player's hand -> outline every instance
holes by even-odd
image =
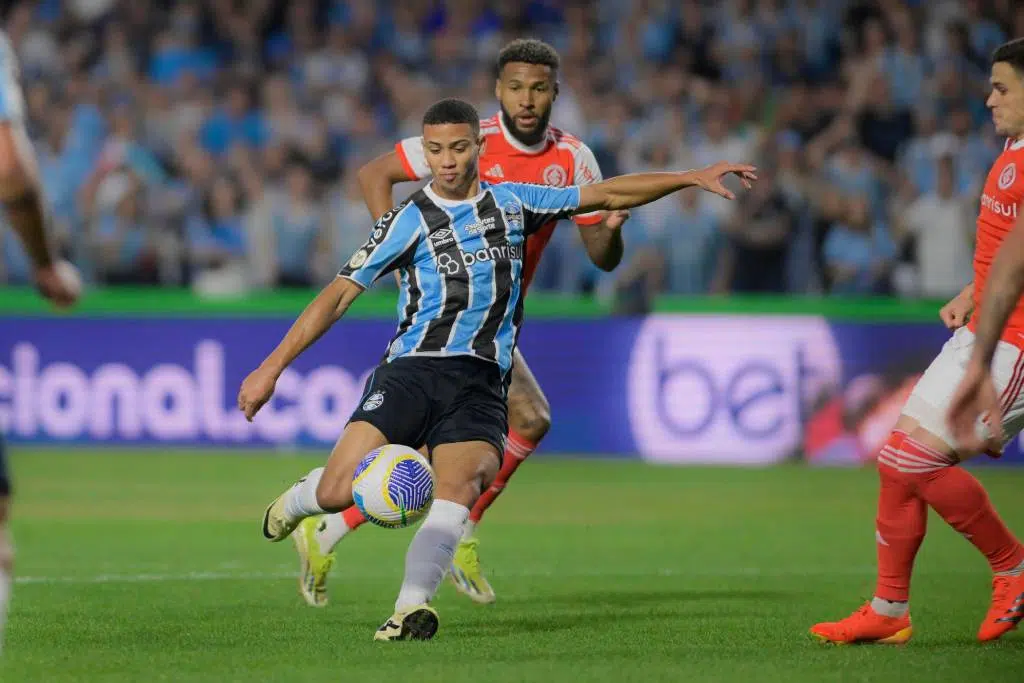
[[[615,210],[608,212],[605,218],[605,226],[610,229],[615,230],[620,229],[630,216],[630,212],[627,210]]]
[[[240,388],[237,400],[238,407],[245,415],[247,421],[251,422],[256,414],[272,397],[276,384],[278,374],[267,368],[261,366],[248,375],[243,382]]]
[[[71,263],[62,260],[43,267],[37,268],[34,274],[35,285],[42,296],[60,308],[68,308],[76,302],[81,293],[82,284],[81,277],[78,271]]]
[[[941,308],[939,314],[942,321],[948,329],[953,330],[960,328],[966,324],[974,308],[973,297],[959,294]]]
[[[965,373],[951,400],[947,416],[948,424],[952,434],[957,442],[958,448],[974,454],[989,450],[999,452],[1002,447],[1002,411],[998,394],[993,381],[990,368],[972,360],[968,365]],[[987,432],[984,438],[977,435],[976,426],[980,417],[986,420]]]
[[[718,195],[730,200],[735,199],[735,194],[726,188],[723,183],[724,178],[730,175],[738,176],[746,189],[751,189],[753,181],[757,181],[756,167],[746,164],[737,164],[721,161],[695,172],[697,185],[704,190]]]

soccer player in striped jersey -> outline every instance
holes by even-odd
[[[40,293],[58,306],[65,307],[74,303],[78,295],[78,286],[67,263],[60,269],[48,238],[47,219],[37,175],[37,163],[23,123],[23,97],[17,79],[18,69],[14,52],[5,34],[0,31],[0,201],[3,205],[7,221],[21,240],[34,267],[34,281]],[[4,443],[0,433],[0,642],[1,646],[12,583],[14,553],[7,529],[11,485],[4,458]]]
[[[501,111],[479,123],[484,144],[480,164],[481,178],[491,183],[524,182],[562,187],[569,184],[582,185],[601,181],[602,175],[592,151],[576,137],[548,124],[557,97],[559,57],[554,48],[538,40],[514,40],[500,51],[497,62],[496,94]],[[532,453],[551,427],[549,403],[521,353],[515,351],[509,393],[509,426],[502,466],[494,482],[474,505],[454,558],[450,576],[457,589],[479,603],[493,602],[496,596],[480,565],[475,529],[488,507],[494,503],[520,464]],[[343,514],[305,521],[294,537],[301,560],[300,593],[310,606],[324,606],[327,601],[326,578],[334,561],[333,548],[346,534],[367,521],[354,506]],[[392,206],[392,185],[432,176],[423,139],[418,136],[401,140],[393,150],[360,169],[360,179],[368,207],[375,220]],[[624,250],[620,229],[629,214],[625,211],[580,213],[572,217],[591,262],[608,272],[619,264]],[[527,239],[524,256],[524,292],[529,287],[544,249],[552,237],[556,221],[549,221]]]
[[[1024,305],[1013,271],[1014,253],[1005,251],[1022,245],[1020,217],[1024,204],[1024,38],[1003,45],[993,52],[988,103],[997,132],[1007,137],[1004,149],[987,176],[979,208],[973,282],[942,310],[943,321],[956,331],[918,381],[878,459],[880,490],[876,522],[877,580],[874,597],[845,619],[813,625],[811,635],[825,642],[903,644],[914,634],[909,611],[910,581],[916,554],[925,536],[929,506],[985,556],[993,575],[991,605],[976,634],[980,641],[994,641],[1017,626],[1024,617],[1024,545],[1001,520],[982,484],[960,464],[985,452],[997,457],[1003,446],[1024,429]],[[987,421],[964,420],[973,391],[983,391],[990,413]],[[947,413],[957,418],[952,429]]]
[[[753,166],[720,163],[698,171],[626,175],[596,184],[559,188],[517,183],[490,184],[479,180],[480,126],[476,109],[461,100],[443,100],[430,107],[423,118],[423,140],[433,177],[431,183],[379,218],[366,242],[298,318],[278,347],[242,382],[237,405],[250,421],[271,397],[277,380],[288,365],[330,328],[373,281],[396,269],[401,275],[400,311],[402,319],[381,363],[366,384],[364,396],[323,468],[316,468],[272,502],[265,512],[261,531],[271,541],[285,540],[305,517],[348,509],[353,503],[351,485],[354,468],[369,451],[389,443],[426,445],[437,477],[433,505],[410,544],[394,614],[376,631],[375,640],[430,639],[438,629],[438,614],[429,604],[449,567],[472,506],[497,475],[507,431],[507,388],[523,311],[524,246],[526,238],[553,220],[596,210],[619,210],[641,205],[692,185],[732,198],[720,180],[727,174],[740,174],[746,186],[755,179]]]

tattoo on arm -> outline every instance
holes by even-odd
[[[20,237],[31,260],[35,267],[40,268],[53,264],[53,255],[47,233],[47,224],[46,215],[41,196],[37,189],[32,188],[15,198],[4,202],[4,207],[9,221],[14,230]]]

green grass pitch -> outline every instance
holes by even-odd
[[[1024,631],[987,646],[974,642],[978,622],[988,607],[990,579],[986,564],[971,546],[934,517],[918,562],[912,610],[918,634],[907,647],[826,647],[810,642],[805,631],[815,621],[844,616],[872,593],[874,574],[873,528],[876,474],[849,470],[670,468],[623,462],[536,458],[525,466],[481,527],[482,554],[499,598],[495,606],[477,607],[444,583],[436,600],[442,627],[432,643],[374,644],[373,631],[391,612],[411,531],[365,528],[342,543],[333,577],[332,605],[320,611],[306,607],[296,592],[293,546],[262,541],[258,526],[264,506],[278,492],[322,459],[318,456],[133,451],[61,453],[13,449],[18,576],[0,679],[5,682],[358,682],[401,681],[459,683],[688,681],[780,683],[877,681],[1024,682]],[[993,468],[977,470],[1008,523],[1024,534],[1024,472]]]

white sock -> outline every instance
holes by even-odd
[[[333,549],[351,529],[347,525],[341,513],[333,513],[325,515],[318,525],[315,536],[318,540],[321,552],[326,554],[332,551]]]
[[[466,540],[474,536],[477,523],[471,520],[467,519],[463,527],[462,540]]]
[[[0,567],[0,652],[2,652],[3,638],[9,603],[11,595],[12,582],[12,578],[8,571],[4,567]]]
[[[324,471],[323,466],[314,469],[303,479],[296,484],[287,492],[284,503],[284,513],[291,519],[300,519],[325,512],[318,504],[316,496],[317,487]]]
[[[431,600],[450,565],[469,512],[468,508],[452,501],[435,500],[427,516],[411,542],[406,556],[405,575],[395,607],[397,613]]]
[[[901,617],[905,615],[910,607],[907,601],[891,601],[876,597],[871,600],[871,608],[879,615],[889,617]]]

